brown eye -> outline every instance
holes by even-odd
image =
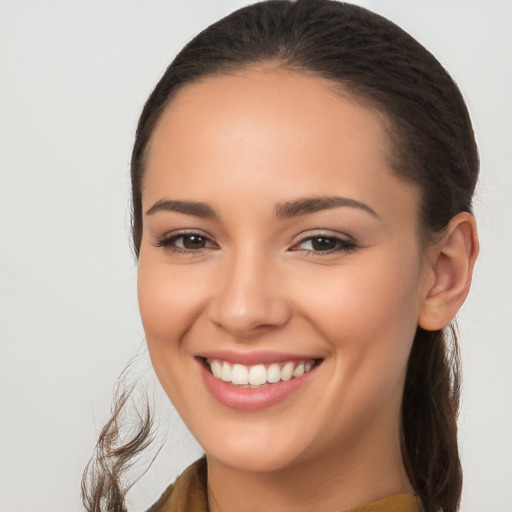
[[[294,250],[300,250],[312,253],[322,253],[339,252],[341,251],[348,252],[356,248],[356,244],[352,241],[330,236],[319,235],[315,236],[307,237],[298,244]]]
[[[175,252],[193,252],[218,248],[218,246],[208,237],[200,233],[182,233],[164,237],[158,240],[155,245],[158,247],[163,247],[167,250]]]
[[[207,239],[202,236],[194,234],[189,235],[182,235],[175,241],[175,245],[183,248],[192,250],[205,248],[207,243]],[[182,243],[177,243],[179,239]]]
[[[311,238],[310,243],[312,250],[317,251],[325,251],[335,249],[337,246],[336,240],[331,238],[321,237]]]

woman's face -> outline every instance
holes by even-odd
[[[399,414],[407,361],[423,299],[427,295],[418,231],[418,195],[415,187],[397,179],[390,166],[390,147],[380,115],[335,92],[327,81],[295,72],[260,69],[206,79],[183,88],[167,107],[150,141],[143,187],[143,233],[139,264],[138,287],[140,307],[151,359],[160,382],[183,419],[209,457],[235,468],[252,471],[272,471],[315,458],[376,456],[382,446],[398,442]]]

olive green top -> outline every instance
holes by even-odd
[[[168,487],[160,498],[147,512],[208,512],[208,505],[206,479],[207,472],[206,459],[202,458],[187,468],[184,472],[173,484]],[[353,508],[343,512],[420,512],[419,503],[415,496],[408,494],[402,494],[379,500],[369,504]]]

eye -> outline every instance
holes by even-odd
[[[202,233],[191,232],[189,233],[182,233],[165,236],[157,240],[155,244],[156,247],[163,247],[172,252],[185,253],[198,252],[218,248],[218,246]]]
[[[355,249],[357,246],[352,240],[348,240],[333,236],[321,235],[317,235],[313,236],[310,236],[302,240],[291,249],[315,253],[331,253],[343,251],[344,252],[349,252]]]

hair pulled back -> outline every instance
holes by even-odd
[[[333,81],[344,92],[384,114],[393,149],[393,169],[400,178],[417,185],[421,196],[421,220],[423,241],[428,243],[447,226],[453,216],[463,211],[471,212],[471,202],[478,174],[478,153],[468,112],[459,89],[440,63],[420,44],[394,23],[361,7],[330,0],[274,0],[261,2],[238,10],[207,28],[187,44],[170,65],[147,100],[139,120],[131,161],[133,247],[138,257],[142,234],[142,207],[141,196],[146,148],[161,114],[180,88],[205,77],[232,73],[249,66],[268,63],[276,67],[315,75]],[[402,406],[402,454],[406,469],[425,512],[458,511],[462,484],[462,475],[457,446],[457,418],[459,403],[459,360],[455,330],[449,327],[450,347],[446,330],[428,331],[418,328],[409,359]],[[122,397],[114,407],[113,415],[99,438],[110,441],[98,451],[96,461],[103,461],[84,476],[83,492],[84,502],[90,512],[126,510],[120,476],[122,469],[147,441],[149,432],[145,421],[146,434],[137,436],[119,448],[121,455],[112,448],[119,414],[127,399]],[[116,459],[115,475],[109,461]]]

